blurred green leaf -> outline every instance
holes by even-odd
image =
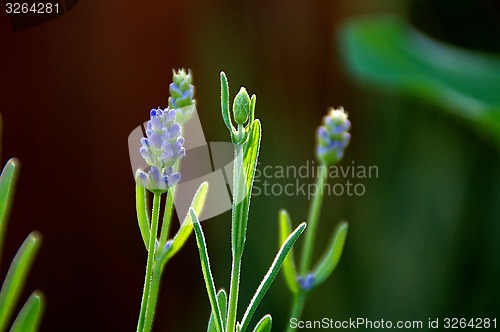
[[[7,221],[13,199],[13,194],[18,173],[19,173],[19,163],[17,159],[13,158],[8,161],[4,168],[0,177],[0,257],[3,243]]]
[[[248,326],[252,318],[252,317],[261,301],[279,272],[282,265],[287,255],[297,240],[306,228],[306,223],[303,222],[291,233],[283,244],[276,256],[271,266],[257,289],[248,306],[241,322],[241,331],[244,332]]]
[[[299,285],[297,279],[297,275],[294,257],[294,253],[293,248],[291,248],[283,263],[283,274],[286,282],[293,294],[299,292]],[[279,212],[280,238],[280,245],[284,243],[292,231],[291,220],[289,215],[287,211],[284,209]]]
[[[220,289],[218,293],[217,292],[217,297],[220,308],[222,320],[223,328],[223,330],[226,330],[225,323],[225,322],[227,315],[227,295],[224,289]],[[213,313],[211,313],[207,332],[217,332],[216,326],[215,325]]]
[[[162,260],[162,266],[179,251],[189,237],[193,229],[193,221],[191,217],[189,212],[188,212],[180,228],[174,237],[170,248],[165,256]],[[208,189],[208,182],[203,182],[199,187],[196,192],[193,198],[190,208],[194,209],[195,213],[198,215],[200,215],[203,209],[205,202]]]
[[[341,256],[343,249],[348,229],[348,225],[347,222],[341,222],[336,228],[333,233],[329,246],[326,250],[323,256],[318,263],[317,267],[315,268],[313,273],[315,282],[315,285],[318,285],[325,281],[331,274],[337,266]]]
[[[34,292],[29,298],[26,303],[21,310],[16,319],[10,331],[13,332],[28,332],[37,331],[43,314],[44,302],[40,293]]]
[[[24,285],[28,273],[37,252],[41,244],[41,239],[39,233],[33,231],[26,239],[18,251],[8,271],[0,292],[0,331],[3,331],[9,319]]]
[[[402,19],[394,16],[383,15],[350,20],[341,31],[341,49],[349,71],[358,80],[370,82],[376,86],[406,91],[440,105],[445,110],[471,124],[475,130],[500,145],[500,83],[500,56],[463,49],[434,40],[419,32]]]
[[[269,332],[271,331],[272,323],[272,318],[269,314],[267,315],[266,315],[257,323],[255,328],[254,328],[253,332]]]
[[[211,270],[206,242],[201,226],[195,212],[193,208],[189,208],[189,213],[193,222],[197,243],[198,248],[200,256],[201,265],[208,295],[210,303],[214,317],[214,322],[217,332],[223,332],[222,314],[216,293],[216,289]]]

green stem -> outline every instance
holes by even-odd
[[[316,182],[316,187],[319,192],[313,197],[309,211],[307,222],[307,228],[305,242],[303,247],[300,273],[304,278],[310,270],[315,238],[323,199],[323,187],[327,179],[327,167],[323,163],[319,168],[319,173]],[[294,294],[294,298],[291,312],[290,319],[294,318],[299,320],[302,314],[306,299],[306,295],[300,289],[298,293]],[[290,332],[295,330],[289,324],[287,330]]]
[[[227,322],[226,327],[227,325],[227,332],[235,332],[237,309],[238,301],[239,287],[241,267],[241,256],[239,257],[233,255],[230,286],[229,301]]]
[[[176,186],[169,188],[166,201],[164,214],[163,216],[159,242],[159,248],[163,248],[167,241],[168,236],[170,229],[171,222],[174,203],[175,191]]]
[[[292,332],[296,330],[296,329],[291,327],[290,321],[293,318],[300,320],[304,306],[306,297],[304,294],[298,293],[294,295],[294,298],[290,316],[290,320],[288,321],[288,328],[285,330],[288,332]]]
[[[246,236],[246,231],[243,226],[246,218],[242,212],[243,205],[242,194],[243,196],[242,179],[245,178],[243,162],[243,149],[241,145],[237,144],[235,146],[235,158],[233,172],[233,188],[232,217],[232,263],[228,310],[227,323],[227,332],[234,332],[235,330],[237,310],[242,257],[243,251],[244,240]]]
[[[147,305],[145,321],[143,332],[147,332],[151,331],[154,318],[155,311],[159,290],[161,278],[162,270],[161,262],[156,259],[155,258],[151,283]]]
[[[327,179],[327,169],[326,165],[322,164],[319,168],[319,174],[316,180],[316,187],[319,191],[313,198],[310,208],[307,220],[308,225],[308,229],[306,232],[306,236],[305,241],[302,253],[301,268],[300,272],[302,276],[306,276],[310,269],[316,232],[323,199],[323,186]]]
[[[163,217],[161,230],[160,234],[159,247],[162,248],[166,244],[170,228],[173,212],[174,201],[176,189],[176,185],[168,189],[166,204]],[[173,166],[173,170],[175,174],[180,168],[180,164],[181,160],[177,160],[177,161]]]
[[[157,235],[159,216],[159,209],[160,205],[161,193],[154,193],[153,204],[153,209],[151,218],[152,222],[148,248],[148,256],[146,270],[145,280],[142,299],[139,319],[137,329],[137,331],[150,331],[145,329],[146,323],[146,318],[148,315],[148,302],[151,297],[150,288],[153,277],[153,264],[155,256],[155,243],[157,239]],[[152,315],[151,317],[151,324],[152,322]],[[156,295],[153,296],[156,298]]]

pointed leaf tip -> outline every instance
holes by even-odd
[[[227,309],[227,295],[225,290],[224,289],[220,289],[217,294],[217,297],[220,309],[223,327],[221,328],[224,330],[226,329],[225,325],[226,321]],[[211,313],[209,322],[207,332],[217,332],[216,325],[214,320],[213,313]]]
[[[226,75],[223,70],[220,74],[221,88],[221,110],[224,122],[231,134],[235,134],[235,129],[232,124],[230,119],[229,96],[229,90],[228,81]]]
[[[44,304],[44,299],[43,294],[35,290],[29,298],[17,316],[10,331],[12,332],[16,332],[37,331],[43,314]]]
[[[270,314],[266,315],[257,323],[255,328],[254,328],[253,332],[269,332],[271,331],[272,323],[272,318]]]
[[[283,274],[286,282],[292,293],[297,293],[299,290],[299,285],[297,280],[298,274],[297,276],[293,247],[287,255],[283,263]],[[288,237],[292,232],[291,218],[286,210],[282,209],[279,213],[280,238],[279,240],[280,246],[283,245]]]

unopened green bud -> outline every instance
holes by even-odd
[[[240,91],[236,96],[233,103],[233,109],[234,119],[237,123],[242,125],[246,123],[248,119],[250,111],[251,104],[251,100],[245,88],[241,87]]]

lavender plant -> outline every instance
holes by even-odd
[[[207,246],[201,225],[197,218],[197,213],[193,208],[189,211],[194,224],[196,238],[199,251],[202,269],[211,308],[211,314],[208,326],[208,332],[244,332],[248,328],[256,309],[277,275],[289,252],[306,227],[305,223],[300,224],[293,232],[288,232],[279,251],[251,300],[241,320],[237,321],[237,312],[243,252],[245,246],[251,194],[260,146],[261,132],[261,125],[259,120],[254,117],[256,98],[255,94],[250,98],[245,88],[242,87],[234,99],[233,106],[233,114],[236,127],[232,124],[229,107],[229,89],[226,75],[221,71],[221,104],[223,120],[229,131],[235,149],[233,171],[233,191],[231,237],[231,244],[232,260],[229,297],[227,297],[225,290],[221,288],[217,293],[210,266]],[[256,325],[253,331],[267,332],[271,330],[272,320],[271,315],[265,315]]]
[[[10,320],[35,257],[41,245],[41,238],[40,234],[36,232],[32,232],[26,239],[15,256],[10,266],[0,291],[0,331],[5,331]],[[0,177],[0,250],[1,250],[6,228],[7,220],[13,200],[13,194],[19,170],[19,162],[13,158],[8,161],[3,170]],[[39,291],[35,291],[31,295],[15,319],[10,331],[17,332],[24,332],[37,331],[43,313],[44,301],[42,295]]]
[[[287,284],[293,296],[293,301],[290,318],[300,319],[307,297],[332,274],[340,259],[347,234],[348,226],[347,222],[340,222],[334,231],[328,246],[323,255],[314,268],[311,271],[311,263],[317,229],[323,198],[323,188],[327,180],[328,167],[337,163],[342,159],[345,150],[350,140],[349,130],[351,125],[346,113],[343,108],[337,109],[332,108],[323,119],[322,125],[318,128],[316,136],[317,143],[316,148],[316,156],[320,164],[318,175],[316,181],[316,187],[320,190],[312,199],[307,219],[308,229],[302,251],[300,275],[297,271],[292,249],[285,260],[283,267],[283,274]],[[280,236],[280,243],[284,243],[291,229],[291,219],[286,210],[281,210],[279,214]],[[295,331],[290,323],[288,331]]]
[[[168,240],[173,210],[173,205],[175,194],[175,185],[180,181],[179,163],[185,152],[181,126],[177,118],[178,114],[182,117],[181,121],[185,123],[189,118],[190,114],[184,112],[186,108],[194,104],[193,96],[194,89],[191,83],[191,75],[181,70],[173,73],[173,82],[170,87],[171,95],[169,102],[171,107],[152,109],[146,127],[146,137],[142,138],[140,151],[141,155],[149,166],[149,170],[138,170],[136,174],[136,207],[138,223],[145,246],[148,253],[143,294],[138,322],[137,331],[151,332],[161,279],[165,265],[183,246],[193,229],[193,221],[191,212],[187,214],[181,226],[172,239]],[[193,198],[190,209],[199,215],[203,208],[208,188],[208,183],[202,183]],[[166,197],[160,233],[158,235],[161,199],[165,193]],[[148,197],[147,191],[151,192],[153,197],[152,212],[148,213],[147,205]]]

